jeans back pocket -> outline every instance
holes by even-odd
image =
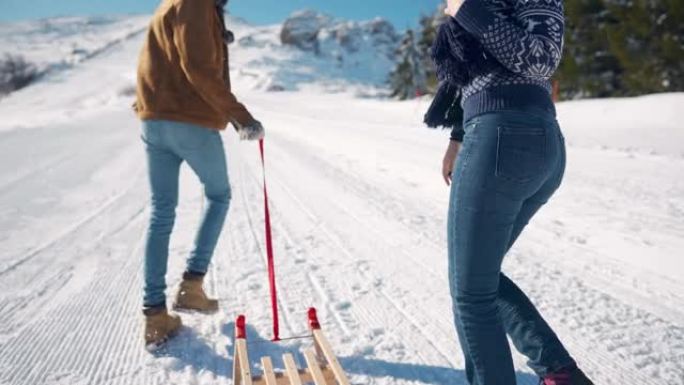
[[[546,131],[543,127],[515,126],[498,126],[496,165],[495,175],[501,178],[522,183],[528,182],[541,176],[544,170],[546,158]]]

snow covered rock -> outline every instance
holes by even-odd
[[[328,16],[309,10],[294,12],[284,23],[281,31],[280,38],[283,45],[291,45],[306,51],[312,51],[317,53],[319,48],[318,35],[322,28],[331,22],[332,18]]]
[[[370,21],[362,22],[341,22],[323,30],[321,35],[324,42],[327,38],[333,41],[349,53],[356,53],[366,45],[370,48],[374,48],[379,50],[383,53],[391,53],[398,43],[399,37],[393,25],[389,21],[379,18]]]
[[[251,88],[275,91],[313,88],[327,92],[349,92],[366,96],[385,92],[388,75],[394,64],[394,53],[399,41],[399,36],[391,23],[380,18],[368,21],[350,21],[337,19],[314,11],[306,10],[296,12],[279,25],[255,27],[241,26],[235,29],[238,42],[235,52],[231,57],[231,66],[238,70],[235,80],[246,80]],[[244,59],[243,65],[235,62]]]
[[[360,22],[340,20],[335,20],[330,16],[309,10],[296,12],[284,22],[280,35],[282,44],[294,46],[305,51],[310,51],[323,56],[336,56],[338,50],[353,54],[368,48],[376,51],[383,55],[391,55],[399,40],[399,37],[394,27],[389,21],[379,18],[369,21]]]

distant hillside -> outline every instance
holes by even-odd
[[[360,22],[343,20],[311,11],[298,11],[281,24],[266,26],[254,26],[239,18],[227,17],[227,24],[236,34],[236,43],[231,46],[231,69],[234,78],[255,89],[274,91],[314,88],[329,92],[352,92],[363,95],[385,93],[386,80],[394,61],[393,52],[400,38],[392,24],[382,19]],[[117,44],[143,34],[149,22],[149,15],[131,16],[73,17],[0,24],[0,59],[9,54],[23,59],[41,74],[69,68],[97,55]]]

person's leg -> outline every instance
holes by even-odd
[[[166,286],[165,278],[167,270],[169,241],[175,219],[175,210],[178,199],[178,188],[179,170],[182,160],[165,146],[163,123],[157,121],[145,121],[143,125],[143,139],[146,149],[149,180],[151,192],[151,213],[145,249],[144,278],[144,307],[149,308],[156,308],[165,306],[166,298],[165,292]]]
[[[204,275],[207,271],[220,235],[228,212],[231,196],[231,191],[228,178],[225,153],[223,143],[219,132],[189,124],[180,124],[172,131],[176,137],[175,141],[183,157],[199,178],[203,186],[206,199],[205,210],[195,240],[194,246],[187,263],[187,272],[199,276]]]
[[[528,365],[538,376],[542,377],[560,370],[574,367],[576,364],[556,335],[523,291],[518,288],[509,278],[502,274],[500,280],[498,308],[506,331],[517,350],[528,358]]]
[[[491,385],[515,385],[515,377],[510,350],[499,311],[499,292],[501,263],[508,247],[515,221],[526,198],[534,194],[543,183],[549,173],[545,153],[546,130],[542,127],[525,127],[526,117],[520,122],[510,122],[510,113],[484,115],[475,119],[476,124],[466,126],[463,161],[456,165],[449,212],[449,243],[450,285],[454,304],[455,322],[466,358],[474,373],[471,383]]]
[[[541,377],[575,365],[574,361],[553,331],[529,299],[515,283],[501,273],[499,292],[499,310],[506,331],[518,351],[528,357],[528,365]],[[562,136],[558,133],[558,138],[553,138],[547,145],[557,147],[560,155],[555,171],[549,179],[536,194],[525,201],[515,221],[508,246],[509,250],[530,220],[542,206],[546,203],[561,184],[565,168],[565,154]]]
[[[476,151],[477,141],[473,140],[473,135],[471,132],[479,123],[480,119],[473,119],[464,125],[466,132],[465,139],[455,162],[452,177],[452,185],[450,197],[448,222],[447,223],[449,257],[448,261],[449,267],[449,281],[452,285],[456,278],[456,271],[457,267],[451,253],[455,252],[455,247],[452,243],[455,239],[454,235],[459,231],[456,222],[457,216],[455,212],[458,199],[455,192],[460,189],[466,170],[470,171],[468,165],[472,151]],[[456,306],[456,302],[452,300],[455,326],[460,343],[464,358],[466,379],[468,384],[473,385],[480,385],[476,376],[472,358],[466,342],[466,336],[463,329],[463,324],[457,316],[458,310]],[[454,293],[453,287],[451,285],[452,297]]]

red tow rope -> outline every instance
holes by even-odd
[[[273,320],[273,337],[272,341],[279,341],[279,323],[278,312],[277,295],[275,275],[274,255],[272,241],[272,233],[270,219],[270,215],[266,182],[264,147],[264,142],[262,138],[259,142],[259,146],[262,164],[263,184],[264,202],[265,224],[265,230],[266,246],[268,270]]]

